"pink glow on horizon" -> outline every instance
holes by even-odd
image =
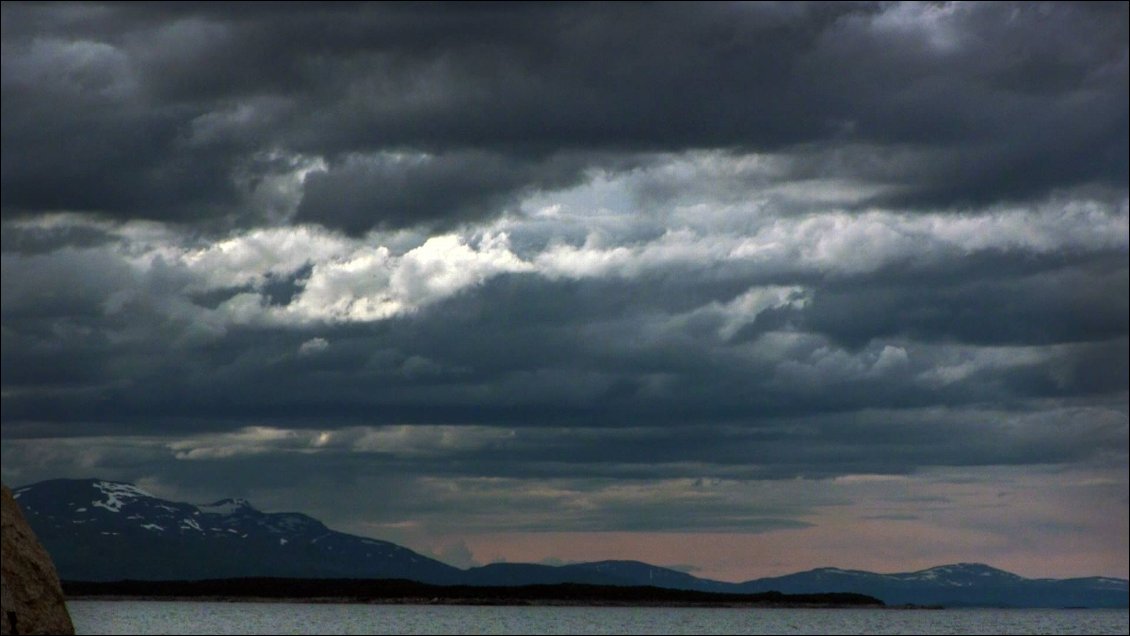
[[[1099,575],[1128,578],[1128,552],[1112,553],[1099,546],[1082,545],[1069,539],[1045,552],[1013,549],[999,538],[971,533],[959,537],[947,530],[922,523],[901,524],[867,521],[848,526],[819,527],[754,534],[714,533],[648,533],[620,532],[576,533],[508,533],[470,537],[465,542],[479,562],[536,562],[559,563],[607,560],[636,560],[676,569],[685,569],[695,576],[733,582],[786,574],[826,566],[882,572],[914,571],[939,565],[975,560],[1031,578],[1062,578]],[[983,557],[970,559],[970,543],[979,543]]]

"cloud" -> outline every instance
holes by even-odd
[[[449,564],[462,568],[467,568],[480,566],[485,564],[476,560],[473,553],[464,541],[456,541],[456,542],[440,546],[432,551],[435,557]]]
[[[550,158],[540,161],[525,161],[495,153],[464,151],[437,155],[426,153],[382,152],[369,155],[353,154],[326,170],[309,173],[304,183],[303,197],[296,214],[296,221],[315,222],[359,235],[374,227],[399,227],[415,225],[449,225],[456,221],[464,222],[493,216],[515,204],[522,191],[533,191],[567,185],[580,180],[586,165],[582,158]]]
[[[371,227],[448,227],[500,214],[523,193],[575,183],[591,169],[631,170],[654,151],[732,149],[780,152],[796,178],[814,174],[857,183],[888,204],[928,208],[1029,200],[1087,183],[1120,190],[1127,179],[1126,8],[1059,5],[1048,7],[961,5],[944,11],[908,6],[810,6],[794,10],[736,5],[655,9],[550,7],[439,16],[418,7],[296,8],[281,12],[228,11],[201,7],[141,11],[103,4],[65,11],[30,4],[5,8],[3,207],[6,215],[56,210],[88,211],[116,217],[249,225],[293,216],[359,235]]]
[[[299,356],[308,355],[315,355],[324,351],[329,347],[329,342],[323,338],[317,337],[306,341],[301,344],[298,350]]]
[[[22,231],[95,227],[105,238],[92,246],[3,253],[5,414],[7,430],[74,418],[180,427],[203,418],[219,429],[261,424],[281,415],[301,427],[321,417],[330,428],[377,424],[524,424],[703,421],[716,422],[898,405],[905,408],[1115,394],[1125,376],[1126,205],[1053,197],[1030,208],[995,207],[970,215],[831,212],[760,218],[740,233],[731,228],[745,213],[722,202],[703,200],[704,221],[655,231],[657,218],[618,208],[619,180],[611,178],[608,192],[569,188],[552,215],[509,217],[450,234],[372,233],[359,238],[304,225],[236,231],[213,243],[167,225],[100,223],[69,216],[8,222]],[[57,293],[64,280],[76,293]]]
[[[351,528],[392,535],[467,562],[515,552],[485,538],[511,528],[546,537],[554,530],[655,537],[667,533],[815,537],[842,548],[830,527],[854,538],[873,536],[881,519],[907,525],[945,544],[991,545],[1010,534],[1007,520],[971,511],[1001,491],[1031,497],[1024,520],[1073,533],[1049,470],[1109,484],[1093,501],[1125,509],[1128,353],[1127,8],[1123,5],[741,4],[657,7],[540,5],[435,11],[415,5],[248,6],[3,4],[0,365],[4,479],[22,482],[60,475],[144,479],[198,500],[238,494],[290,509],[300,500]],[[529,549],[536,558],[577,556]]]

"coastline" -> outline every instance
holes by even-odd
[[[547,607],[650,607],[795,609],[944,609],[940,607],[917,607],[874,605],[766,603],[733,601],[727,602],[629,601],[602,600],[530,599],[416,598],[411,597],[366,599],[342,597],[242,597],[220,596],[131,596],[109,595],[85,595],[67,597],[67,601],[127,602],[162,602],[279,603],[370,605],[419,605]]]
[[[789,595],[773,592],[754,594],[731,594],[650,587],[561,584],[517,586],[439,586],[400,580],[314,579],[266,579],[223,579],[200,581],[144,581],[88,582],[65,581],[63,585],[68,600],[111,601],[186,601],[342,604],[419,605],[668,607],[779,608],[887,608],[880,599],[859,594],[815,594]]]

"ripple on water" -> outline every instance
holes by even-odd
[[[1130,630],[1130,610],[1010,610],[984,609],[925,611],[857,609],[741,609],[717,608],[543,607],[450,606],[132,601],[73,601],[68,604],[78,634],[466,634],[951,634],[984,633],[1015,634],[1127,634]]]

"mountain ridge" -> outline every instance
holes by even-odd
[[[200,505],[164,500],[130,483],[98,479],[48,480],[13,490],[31,525],[54,558],[62,578],[73,581],[156,580],[188,580],[257,577],[408,579],[435,585],[516,586],[571,583],[597,585],[647,586],[707,592],[750,594],[774,591],[787,594],[856,593],[882,598],[887,604],[1016,606],[1021,607],[1128,607],[1130,581],[1109,577],[1080,577],[1068,579],[1030,579],[980,563],[947,564],[916,571],[885,574],[829,567],[735,583],[701,578],[681,571],[632,560],[613,560],[557,565],[499,562],[462,570],[391,542],[334,531],[317,519],[298,512],[263,513],[245,499],[227,498]]]

